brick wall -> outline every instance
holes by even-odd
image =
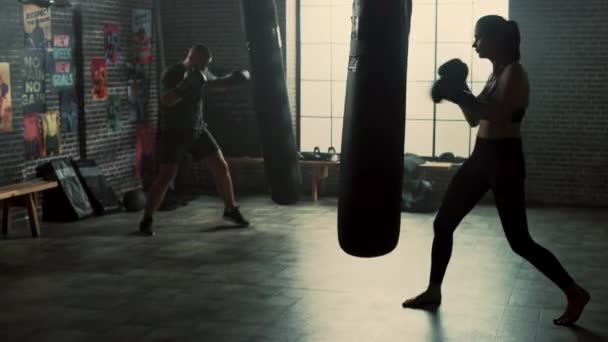
[[[608,22],[608,2],[604,0],[592,0],[572,1],[510,0],[510,16],[519,23],[522,36],[522,60],[528,71],[532,89],[531,107],[522,125],[528,170],[528,196],[530,201],[550,204],[596,206],[608,206]]]
[[[96,161],[105,173],[110,184],[119,194],[140,185],[135,176],[135,132],[134,125],[128,121],[127,90],[126,75],[121,64],[108,67],[108,87],[116,89],[121,99],[123,129],[116,133],[110,133],[106,120],[106,101],[93,102],[91,94],[90,61],[93,56],[104,56],[103,45],[103,23],[112,22],[121,24],[122,30],[119,43],[125,60],[129,60],[131,53],[131,14],[133,8],[152,8],[152,0],[121,1],[117,0],[71,0],[72,4],[81,5],[82,11],[85,99],[87,150],[87,157]],[[3,29],[0,51],[0,62],[7,62],[11,64],[11,71],[14,131],[10,133],[0,133],[0,185],[33,177],[37,166],[50,160],[46,158],[30,161],[24,159],[23,121],[20,100],[23,91],[21,75],[23,67],[22,59],[24,47],[23,17],[21,4],[13,0],[0,0],[0,25]],[[71,29],[73,13],[71,8],[54,8],[51,13],[53,32]],[[62,157],[71,157],[79,160],[79,139],[78,132],[62,133]],[[152,80],[149,107],[150,118],[154,123],[156,110],[156,67],[152,65],[148,72]],[[49,111],[58,109],[58,96],[47,81],[47,106]],[[16,212],[22,218],[22,213]]]

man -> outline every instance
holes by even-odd
[[[227,164],[217,143],[211,134],[207,129],[202,117],[202,87],[207,86],[220,88],[249,80],[249,73],[245,71],[236,71],[229,75],[222,77],[217,77],[207,69],[212,60],[212,55],[210,49],[203,45],[194,45],[190,50],[185,60],[170,67],[165,71],[161,79],[159,141],[158,154],[160,165],[159,173],[148,191],[146,205],[139,229],[142,234],[149,236],[154,235],[152,227],[154,213],[158,208],[162,201],[170,184],[177,174],[178,164],[184,154],[188,152],[193,155],[193,159],[198,161],[203,160],[209,167],[218,191],[224,202],[225,208],[223,217],[242,227],[246,227],[250,224],[241,214],[235,200],[232,182]]]

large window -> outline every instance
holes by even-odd
[[[497,14],[508,17],[508,0],[413,0],[412,28],[410,34],[408,65],[405,151],[424,156],[437,156],[447,151],[459,156],[469,156],[477,129],[469,127],[458,107],[450,103],[433,104],[429,95],[437,67],[451,58],[460,58],[468,64],[470,70],[468,82],[473,92],[479,93],[491,71],[490,62],[477,58],[471,46],[475,21],[485,14]],[[352,10],[352,0],[300,0],[300,138],[301,150],[309,151],[318,146],[323,152],[330,146],[340,149],[345,96]]]

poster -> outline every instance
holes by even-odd
[[[22,77],[24,84],[22,92],[22,104],[24,113],[41,113],[46,112],[46,88],[45,57],[45,52],[34,50],[25,50],[24,53],[23,73]]]
[[[134,50],[136,63],[141,64],[151,64],[152,60],[152,11],[149,9],[134,9],[133,14],[133,30]]]
[[[33,160],[41,157],[43,154],[40,125],[38,113],[29,113],[24,115],[23,119],[24,123],[25,158],[27,160]]]
[[[60,119],[61,123],[60,125],[62,132],[72,132],[78,130],[78,108],[77,104],[76,97],[74,90],[65,90],[59,92],[59,101]]]
[[[107,65],[111,65],[119,63],[121,59],[120,40],[119,38],[121,30],[121,25],[114,23],[106,23],[103,25],[104,37],[104,47],[105,57]]]
[[[101,57],[93,57],[91,60],[91,68],[92,90],[92,94],[93,100],[105,100],[107,97],[107,69],[106,65],[105,58]]]
[[[10,65],[7,63],[0,63],[0,133],[12,132],[13,128],[12,123],[12,109],[11,90]]]
[[[148,87],[147,89],[148,82],[144,79],[135,79],[129,80],[128,91],[129,117],[129,122],[140,122],[147,121],[146,109],[148,97]]]
[[[60,117],[58,111],[51,111],[44,115],[43,116],[43,156],[47,157],[61,155],[60,123]]]
[[[44,8],[29,4],[25,4],[23,7],[23,12],[25,36],[25,47],[28,49],[49,49],[51,46],[51,10],[48,8]]]
[[[154,126],[150,123],[138,123],[136,126],[136,176],[143,180],[145,175],[153,174],[155,169],[155,164],[154,160],[155,152],[155,141],[156,139]]]
[[[115,94],[111,94],[108,96],[107,107],[107,118],[110,132],[119,132],[122,126],[121,115],[121,100],[119,95]]]
[[[74,68],[72,61],[73,57],[72,51],[73,47],[73,40],[70,34],[57,34],[53,36],[53,49],[52,54],[53,58],[52,75],[51,79],[52,81],[52,86],[57,90],[73,88],[75,83]]]

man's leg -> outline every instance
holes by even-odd
[[[223,200],[225,205],[224,218],[225,218],[241,226],[245,227],[249,225],[249,223],[242,215],[236,203],[233,185],[231,177],[227,163],[222,154],[220,149],[205,157],[205,161],[211,171],[217,189],[220,196]]]
[[[153,215],[158,209],[163,200],[167,190],[170,184],[174,178],[177,172],[178,164],[174,163],[166,163],[160,165],[159,172],[147,194],[146,204],[143,217],[140,226],[140,233],[147,235],[154,235],[152,228]]]
[[[228,166],[226,161],[220,149],[208,155],[204,160],[211,172],[214,179],[214,182],[219,195],[222,199],[226,208],[228,209],[232,209],[236,207],[236,203],[232,181]]]

